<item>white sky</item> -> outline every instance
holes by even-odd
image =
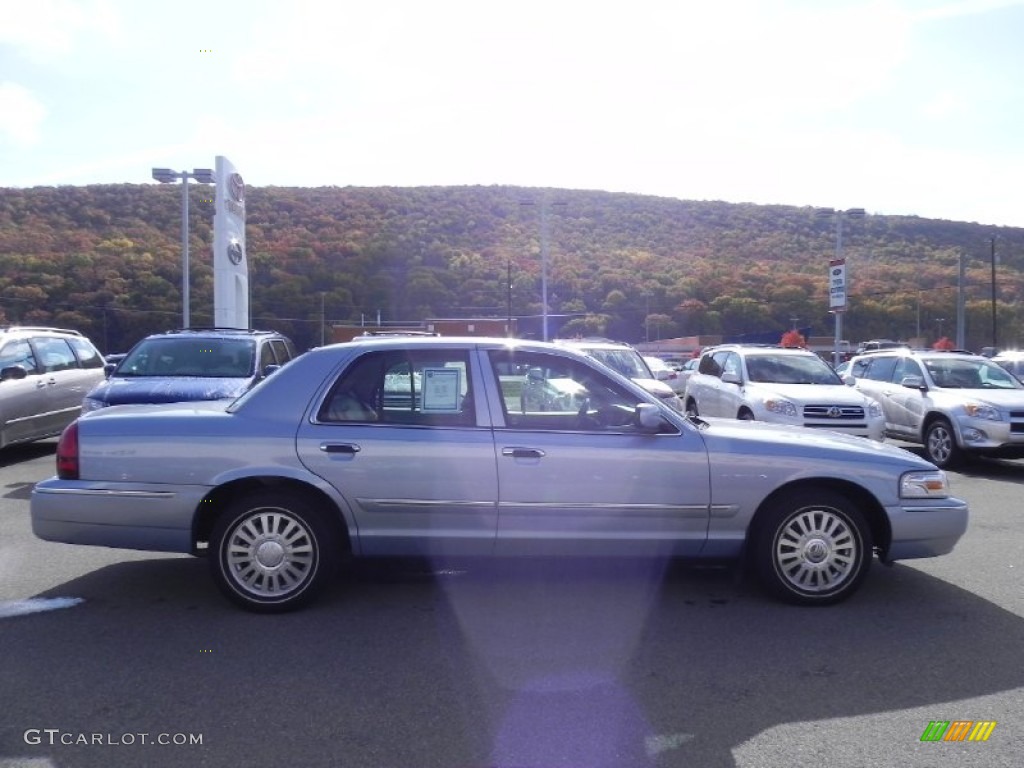
[[[246,0],[0,0],[0,186],[149,182],[151,167],[213,168],[215,155],[227,155],[251,186],[514,185],[628,192],[694,200],[864,208],[873,212],[1024,227],[1024,0],[505,0]]]

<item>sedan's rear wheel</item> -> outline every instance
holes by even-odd
[[[214,579],[224,594],[235,603],[253,611],[267,613],[291,610],[307,604],[333,572],[337,557],[337,537],[333,535],[331,527],[314,508],[301,497],[279,492],[252,494],[237,500],[217,522],[212,533],[210,547],[210,563]]]
[[[778,597],[792,603],[807,605],[827,605],[844,600],[857,590],[868,572],[872,557],[872,546],[870,529],[860,511],[845,498],[832,491],[809,489],[785,496],[757,522],[752,543],[754,563],[764,587]]]

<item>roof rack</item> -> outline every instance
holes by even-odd
[[[46,332],[61,333],[79,336],[83,336],[82,332],[72,329],[60,328],[56,327],[34,326],[27,326],[13,325],[0,328],[0,331],[7,332],[17,331],[40,332]]]
[[[367,330],[363,332],[362,336],[367,337],[373,336],[392,337],[414,336],[429,337],[436,337],[441,335],[436,332],[413,330]]]
[[[248,328],[205,326],[193,326],[188,328],[170,329],[164,332],[170,334],[178,333],[201,332],[232,332],[242,334],[270,333],[271,332]]]

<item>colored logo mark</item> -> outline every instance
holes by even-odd
[[[930,721],[920,739],[922,741],[987,741],[997,724],[997,721]]]

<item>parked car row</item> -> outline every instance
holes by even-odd
[[[1024,369],[1024,354],[1009,352],[990,358],[962,351],[914,350],[904,344],[879,342],[834,371],[812,351],[757,345],[720,345],[701,354],[696,373],[688,380],[684,395],[685,408],[692,414],[792,424],[843,432],[877,440],[888,438],[921,444],[929,461],[942,468],[954,467],[970,456],[1024,458],[1024,386],[1015,374]]]
[[[78,416],[109,405],[190,401],[234,398],[297,355],[291,340],[276,332],[227,329],[190,329],[149,335],[124,354],[113,354],[104,359],[93,343],[78,331],[50,327],[17,326],[0,329],[0,447],[56,436]]]

